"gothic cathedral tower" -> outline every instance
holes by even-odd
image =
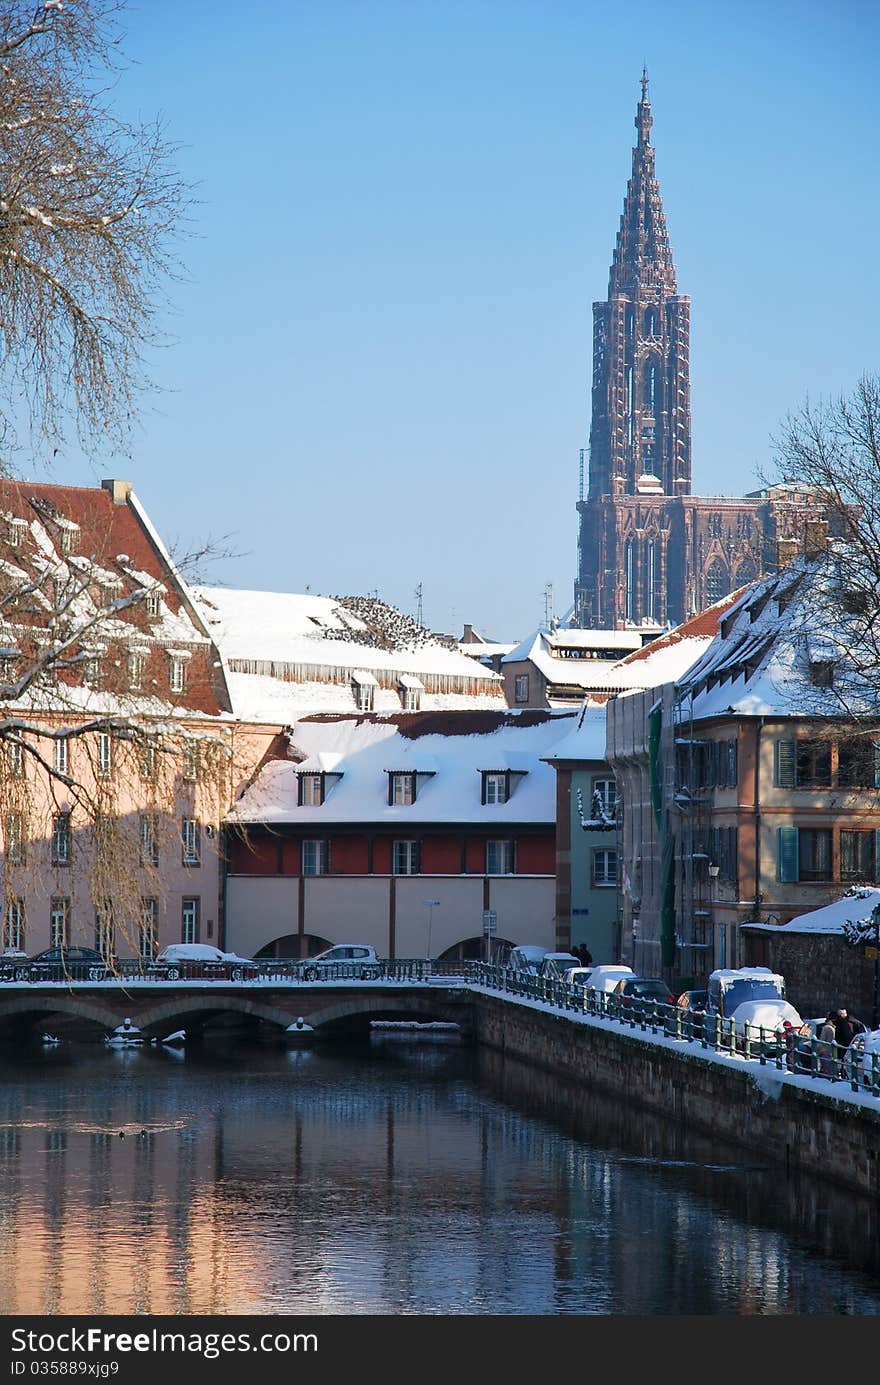
[[[679,295],[650,138],[652,118],[646,71],[635,121],[638,136],[610,273],[607,301],[594,303],[592,402],[588,497],[579,503],[580,525],[579,571],[575,589],[575,619],[581,627],[616,627],[622,624],[663,623],[678,616],[684,597],[682,575],[669,572],[670,500],[690,494],[692,477],[689,366],[689,297]]]

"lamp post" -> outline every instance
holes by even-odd
[[[712,936],[712,946],[711,953],[713,964],[715,959],[715,917],[714,913],[715,891],[715,885],[720,872],[720,866],[715,863],[710,863],[708,867],[709,881],[709,890],[710,924]],[[710,966],[709,970],[714,969]]]
[[[874,924],[874,963],[871,1024],[872,1030],[876,1029],[880,1023],[880,903],[871,911]]]
[[[431,958],[431,936],[433,908],[440,906],[440,901],[435,899],[421,901],[428,909],[427,938],[427,949],[426,956],[429,961]]]

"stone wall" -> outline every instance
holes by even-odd
[[[585,1023],[510,1000],[481,994],[473,996],[475,1033],[480,1042],[508,1054],[661,1113],[706,1134],[761,1152],[762,1158],[828,1178],[861,1193],[880,1194],[880,1099],[874,1109],[829,1096],[817,1090],[785,1082],[772,1064],[744,1070],[715,1062],[698,1048],[677,1050],[651,1041],[649,1034]]]
[[[743,932],[749,958],[768,966],[785,976],[787,997],[804,1018],[826,1014],[829,1009],[844,1006],[867,1024],[871,1024],[874,975],[874,960],[865,958],[862,950],[850,947],[839,934],[786,934],[785,929],[773,930],[765,928],[753,930],[746,928]]]

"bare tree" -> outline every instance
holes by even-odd
[[[57,442],[68,419],[74,422],[79,440],[86,448],[121,439],[134,410],[136,394],[148,384],[142,352],[154,337],[155,315],[165,281],[179,269],[170,247],[188,201],[188,190],[171,166],[172,147],[165,141],[160,125],[132,125],[119,120],[108,104],[108,83],[120,61],[119,5],[95,0],[4,0],[0,8],[0,389],[0,423],[13,439],[17,420],[24,419],[32,438]]]
[[[826,516],[830,543],[816,559],[823,572],[811,585],[808,622],[816,641],[827,639],[829,678],[845,714],[862,718],[877,708],[880,691],[880,378],[864,374],[851,394],[829,402],[805,403],[799,411],[788,416],[774,444],[779,477],[813,489]],[[835,675],[834,664],[839,665],[842,676]]]

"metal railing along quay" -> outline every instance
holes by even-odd
[[[811,1078],[848,1083],[851,1090],[880,1098],[880,1054],[866,1053],[857,1045],[842,1049],[792,1028],[784,1034],[764,1027],[735,1023],[733,1019],[686,1009],[647,998],[629,997],[593,991],[583,986],[522,973],[494,964],[473,962],[466,964],[468,981],[489,989],[542,1002],[564,1012],[573,1012],[614,1021],[623,1028],[661,1035],[698,1047]]]

